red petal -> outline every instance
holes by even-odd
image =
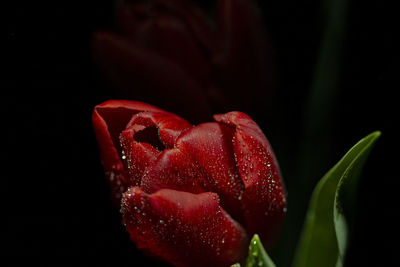
[[[206,14],[205,16],[200,8],[193,3],[189,3],[189,1],[181,0],[157,0],[158,4],[164,8],[168,9],[169,13],[173,14],[181,20],[186,22],[185,24],[189,27],[194,36],[201,42],[203,46],[206,51],[212,51],[215,49],[214,34],[212,31],[212,28],[207,22]]]
[[[273,82],[273,75],[270,52],[271,48],[267,40],[258,8],[254,0],[220,0],[217,9],[217,30],[218,46],[214,61],[216,68],[217,83],[225,93],[226,97],[230,99],[231,104],[228,108],[232,110],[244,110],[245,112],[256,113],[256,111],[265,111],[266,106],[265,103],[272,90]],[[246,94],[243,93],[243,88],[246,88]]]
[[[207,17],[197,5],[186,1],[176,0],[158,0],[154,1],[146,1],[124,4],[120,9],[118,15],[120,28],[125,35],[135,38],[141,38],[138,36],[146,31],[151,23],[151,19],[152,19],[161,13],[168,14],[172,17],[174,17],[176,21],[180,21],[182,25],[185,25],[193,38],[194,39],[198,40],[202,48],[201,50],[209,55],[209,54],[215,47],[213,30],[211,26],[207,21]]]
[[[204,49],[199,41],[195,37],[186,23],[166,10],[153,8],[154,10],[146,9],[147,13],[145,18],[143,18],[143,8],[134,6],[134,7],[126,6],[122,8],[129,10],[131,14],[127,15],[127,11],[121,14],[125,17],[123,25],[126,30],[127,27],[129,32],[127,37],[132,39],[135,43],[147,48],[151,49],[162,56],[167,58],[181,67],[190,75],[194,77],[198,83],[204,86],[210,84],[211,74],[211,70],[208,62],[205,57]],[[127,25],[129,19],[133,25],[129,27]]]
[[[163,188],[171,189],[193,193],[199,193],[207,191],[207,182],[203,176],[191,162],[189,158],[178,149],[167,149],[163,151],[155,163],[144,175],[141,182],[141,187],[145,192],[152,193],[160,189],[165,189]]]
[[[142,100],[148,100],[157,105],[164,106],[175,112],[183,114],[194,120],[202,120],[207,118],[211,114],[203,90],[181,67],[165,58],[160,56],[145,48],[137,46],[115,34],[109,33],[96,33],[93,42],[95,58],[114,84],[123,91],[122,93],[128,97],[130,96]]]
[[[131,238],[139,248],[147,250],[159,257],[176,266],[227,266],[242,260],[246,253],[248,239],[245,230],[229,216],[219,205],[217,195],[213,193],[194,194],[166,189],[160,190],[153,194],[147,194],[137,187],[131,187],[123,196],[121,208],[121,212]]]
[[[286,210],[286,203],[285,190],[278,165],[272,149],[268,141],[258,126],[250,117],[243,113],[239,112],[231,112],[225,114],[215,115],[215,120],[225,124],[236,129],[234,137],[234,151],[238,168],[245,187],[242,197],[242,202],[245,213],[246,225],[250,234],[259,234],[266,246],[270,247],[273,242],[282,223]]]
[[[125,191],[129,185],[124,167],[120,157],[119,135],[133,115],[141,111],[162,111],[162,110],[147,104],[133,101],[117,100],[111,100],[96,106],[92,115],[92,119],[93,125],[100,149],[102,162],[105,170],[106,176],[111,186],[113,201],[118,204],[122,193]]]
[[[161,141],[165,146],[170,148],[174,147],[174,146],[179,135],[185,130],[193,127],[190,123],[176,115],[168,112],[142,112],[133,117],[131,121],[128,123],[127,128],[133,125],[137,124],[142,125],[148,127],[155,126],[158,130],[159,137]]]
[[[239,200],[243,189],[243,184],[236,168],[232,144],[233,130],[221,124],[213,122],[201,124],[185,132],[178,138],[176,147],[184,153],[198,169],[208,181],[209,186],[208,190],[217,193],[221,199],[222,205],[234,218],[240,222],[242,221],[242,214],[240,202]]]
[[[122,131],[120,138],[121,146],[123,150],[123,157],[128,171],[128,175],[132,185],[139,186],[146,168],[153,165],[164,146],[169,147],[173,147],[178,136],[186,129],[192,127],[189,123],[175,115],[167,112],[142,112],[133,116],[129,123],[127,124],[126,129]]]
[[[125,164],[128,170],[128,176],[130,181],[130,185],[139,186],[143,175],[147,167],[152,165],[156,160],[160,152],[148,143],[140,143],[129,140],[125,136],[121,135],[121,142],[125,156]]]
[[[125,3],[118,9],[118,22],[119,28],[123,35],[129,38],[135,39],[147,29],[149,24],[151,23],[150,18],[152,17],[151,10],[152,3],[148,1],[145,2]]]

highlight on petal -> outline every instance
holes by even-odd
[[[111,100],[96,106],[92,115],[92,120],[94,129],[101,153],[101,158],[105,171],[106,177],[109,182],[111,188],[113,201],[118,204],[122,193],[128,188],[129,184],[124,166],[121,160],[121,151],[119,143],[119,135],[134,114],[143,111],[162,111],[162,110],[151,105],[135,101],[117,100]]]
[[[233,147],[231,142],[234,132],[232,129],[222,124],[214,123],[203,123],[185,132],[178,138],[176,147],[189,158],[192,163],[207,180],[209,186],[208,191],[216,192],[221,198],[222,205],[234,219],[242,223],[242,213],[240,201],[241,195],[244,187],[238,173],[233,155]]]
[[[270,247],[276,237],[285,216],[286,208],[286,201],[285,190],[278,164],[271,147],[268,141],[258,126],[250,117],[243,113],[239,112],[228,112],[230,113],[215,115],[215,120],[235,129],[235,133],[233,139],[235,157],[239,172],[245,188],[242,195],[242,202],[246,224],[246,229],[248,229],[250,235],[257,233],[265,242],[266,247]]]
[[[207,180],[204,177],[192,163],[189,157],[176,148],[164,150],[153,165],[147,171],[142,178],[140,187],[147,193],[152,193],[160,189],[170,189],[194,193],[199,193],[209,191],[205,189],[209,188]]]
[[[131,187],[123,196],[121,210],[124,222],[131,237],[139,248],[146,250],[176,266],[226,266],[244,260],[248,239],[247,235],[243,228],[237,223],[220,207],[217,194],[208,192],[195,194],[167,189],[163,189],[151,194],[147,194],[137,187]]]
[[[123,149],[123,154],[122,158],[124,161],[127,170],[129,185],[139,186],[141,182],[142,175],[143,175],[147,167],[152,165],[155,161],[160,153],[160,151],[155,148],[151,145],[147,143],[135,142],[129,131],[124,131],[121,135],[121,145]]]

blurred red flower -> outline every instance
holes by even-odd
[[[197,122],[210,120],[213,113],[227,112],[225,110],[240,110],[254,116],[267,109],[273,86],[273,75],[270,48],[267,41],[258,7],[254,0],[219,0],[215,11],[215,20],[207,18],[200,8],[191,1],[183,0],[150,0],[138,1],[125,1],[119,10],[118,18],[120,33],[102,32],[95,33],[93,43],[95,59],[113,83],[120,91],[123,98],[132,98],[155,104]]]

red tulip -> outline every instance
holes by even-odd
[[[95,59],[124,98],[133,98],[151,102],[185,116],[193,121],[205,121],[210,119],[213,113],[228,110],[240,110],[255,115],[267,108],[266,101],[270,101],[273,84],[273,77],[270,48],[264,30],[259,11],[254,0],[219,0],[216,11],[216,18],[213,22],[205,16],[200,8],[194,5],[192,1],[182,0],[131,0],[126,2],[119,10],[119,34],[108,32],[99,32],[94,35],[93,43]]]
[[[246,114],[239,112],[231,112],[214,116],[215,121],[194,126],[178,116],[147,104],[137,102],[112,100],[96,106],[93,115],[93,124],[100,148],[102,160],[108,180],[112,189],[112,196],[115,202],[121,205],[121,213],[128,232],[137,246],[177,266],[226,266],[243,260],[246,255],[249,237],[256,233],[260,235],[267,248],[271,246],[284,219],[286,202],[285,191],[279,168],[270,144],[256,123]]]

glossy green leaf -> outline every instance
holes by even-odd
[[[246,261],[246,267],[275,267],[275,265],[266,252],[257,234],[255,234],[252,239],[249,246],[249,253],[248,257]]]
[[[354,209],[357,185],[362,168],[374,143],[380,135],[380,132],[374,132],[361,140],[347,152],[345,156],[319,181],[313,192],[309,206],[293,264],[294,267],[325,266],[342,266],[348,241],[349,221],[349,217]]]

